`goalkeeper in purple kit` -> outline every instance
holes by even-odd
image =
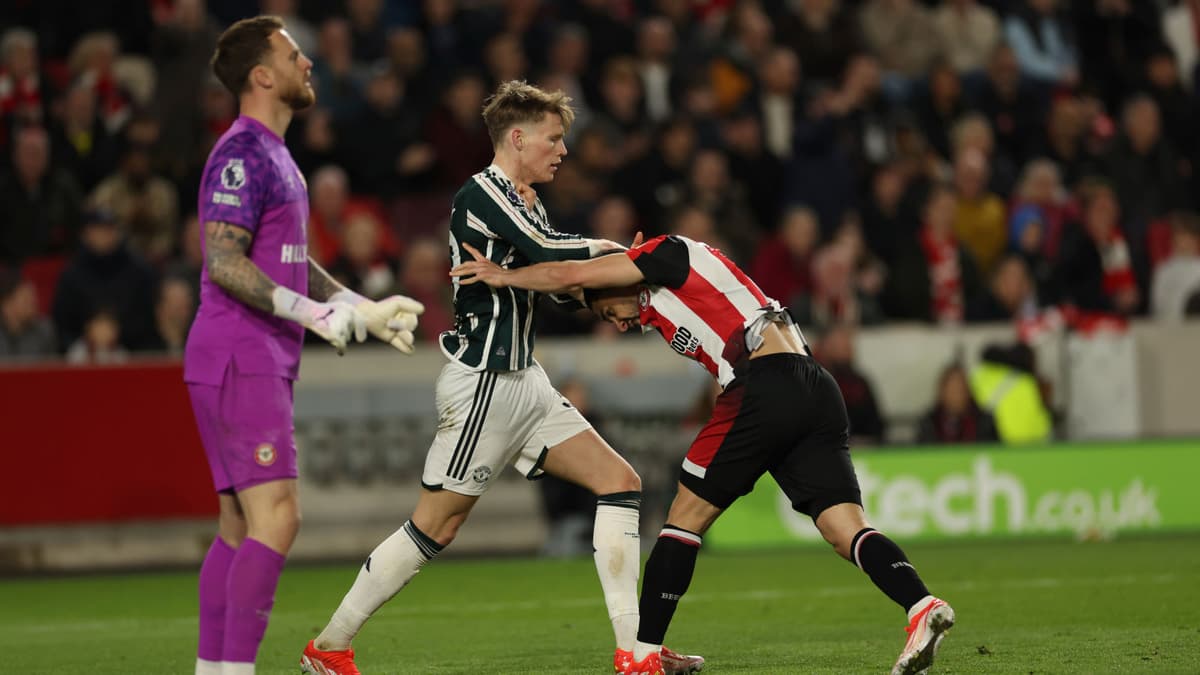
[[[295,112],[316,102],[310,80],[312,65],[276,17],[260,16],[235,23],[221,35],[211,64],[217,77],[240,101],[240,116],[214,146],[205,167],[198,197],[205,263],[201,280],[201,301],[188,338],[184,360],[185,379],[219,499],[218,534],[204,559],[199,578],[199,640],[195,673],[234,675],[254,672],[254,661],[268,622],[278,579],[299,526],[296,449],[293,437],[293,392],[305,327],[323,338],[341,353],[352,339],[362,343],[369,333],[407,354],[413,351],[413,330],[424,307],[403,295],[373,302],[342,287],[307,256],[308,199],[306,185],[282,138]]]

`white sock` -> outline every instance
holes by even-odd
[[[223,675],[223,670],[221,662],[210,661],[203,659],[197,658],[195,668],[195,675]]]
[[[633,651],[634,655],[634,661],[638,662],[644,659],[649,655],[653,653],[659,653],[661,650],[661,645],[644,643],[640,641],[636,641]]]
[[[315,641],[316,648],[323,651],[339,651],[349,648],[351,641],[374,612],[399,592],[419,571],[422,566],[443,548],[408,522],[376,547],[362,567],[354,583],[331,618],[328,624]]]
[[[243,662],[222,662],[222,675],[255,675],[255,664]]]
[[[631,651],[636,638],[639,618],[637,588],[640,565],[639,518],[640,493],[619,493],[615,495],[601,496],[598,500],[593,533],[594,558],[604,594],[618,649]]]

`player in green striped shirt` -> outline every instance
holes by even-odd
[[[441,336],[439,345],[450,360],[437,380],[438,432],[426,460],[420,498],[410,520],[370,553],[354,584],[324,630],[305,650],[302,665],[310,672],[356,673],[350,643],[367,619],[451,541],[475,504],[502,468],[511,463],[529,479],[546,472],[590,489],[598,500],[593,536],[595,560],[616,639],[615,666],[621,671],[632,653],[638,624],[638,599],[640,478],[553,386],[533,356],[536,293],[517,289],[492,289],[483,284],[461,285],[454,279],[455,327]],[[552,181],[567,151],[563,136],[575,117],[566,95],[512,80],[501,85],[482,111],[496,152],[492,164],[469,179],[454,198],[448,239],[452,265],[472,258],[463,247],[468,243],[502,267],[518,267],[543,261],[585,259],[620,245],[556,232],[530,185]],[[691,672],[689,666],[667,672]]]

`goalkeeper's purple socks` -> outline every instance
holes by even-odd
[[[229,569],[237,551],[217,536],[210,547],[200,570],[199,579],[199,637],[197,654],[200,659],[212,662],[221,662],[223,655],[223,638],[225,625],[227,580]]]
[[[227,579],[226,594],[225,635],[221,660],[227,662],[253,663],[266,630],[278,581],[285,563],[285,556],[248,537],[238,549],[231,563]]]

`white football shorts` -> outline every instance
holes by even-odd
[[[510,463],[527,478],[534,479],[542,474],[541,467],[548,449],[590,428],[590,424],[552,385],[539,363],[518,371],[474,371],[452,360],[442,370],[436,384],[436,405],[439,417],[438,430],[425,462],[421,483],[428,489],[445,489],[465,495],[481,495],[501,469]]]

